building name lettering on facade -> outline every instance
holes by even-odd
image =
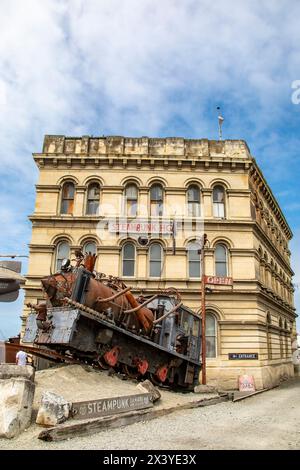
[[[156,233],[167,234],[172,234],[174,229],[173,228],[173,222],[143,222],[145,221],[137,222],[113,222],[109,221],[109,231],[112,233],[129,233],[152,234]]]

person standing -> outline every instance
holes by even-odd
[[[27,353],[21,350],[16,354],[16,364],[20,366],[26,366],[27,362]]]

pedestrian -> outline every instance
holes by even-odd
[[[27,362],[27,353],[21,350],[16,354],[16,364],[20,366],[26,366]]]

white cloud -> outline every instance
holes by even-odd
[[[290,80],[295,79],[298,65],[298,25],[296,21],[287,23],[283,20],[293,9],[295,17],[300,11],[298,2],[282,2],[276,6],[267,1],[223,1],[131,0],[42,0],[5,0],[1,2],[0,83],[2,161],[10,165],[20,165],[20,150],[25,161],[30,165],[30,152],[41,148],[42,134],[49,132],[72,133],[77,129],[87,132],[91,129],[130,134],[159,134],[174,114],[182,115],[196,135],[205,135],[212,130],[212,125],[206,122],[206,101],[221,98],[230,92],[239,106],[251,106],[254,95],[261,114],[246,116],[254,125],[253,131],[262,129],[260,124],[279,118],[281,102],[290,94]],[[287,77],[286,63],[291,77]],[[237,125],[233,116],[232,127]]]

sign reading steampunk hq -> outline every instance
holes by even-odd
[[[158,288],[175,287],[181,293],[183,302],[195,310],[201,308],[199,239],[205,229],[209,243],[205,256],[205,273],[208,279],[206,332],[207,342],[207,382],[231,388],[236,387],[238,375],[247,373],[254,376],[256,388],[267,387],[277,382],[281,375],[294,375],[291,359],[291,337],[295,328],[295,310],[293,304],[289,243],[292,233],[280,208],[245,142],[241,140],[212,141],[175,138],[162,139],[114,137],[81,137],[45,136],[42,153],[34,153],[34,159],[39,169],[35,211],[30,217],[32,224],[29,271],[27,277],[25,302],[35,302],[42,298],[39,279],[59,268],[63,258],[74,257],[74,251],[81,247],[98,255],[96,270],[121,277],[138,292],[153,294]],[[28,311],[24,308],[24,322]]]

